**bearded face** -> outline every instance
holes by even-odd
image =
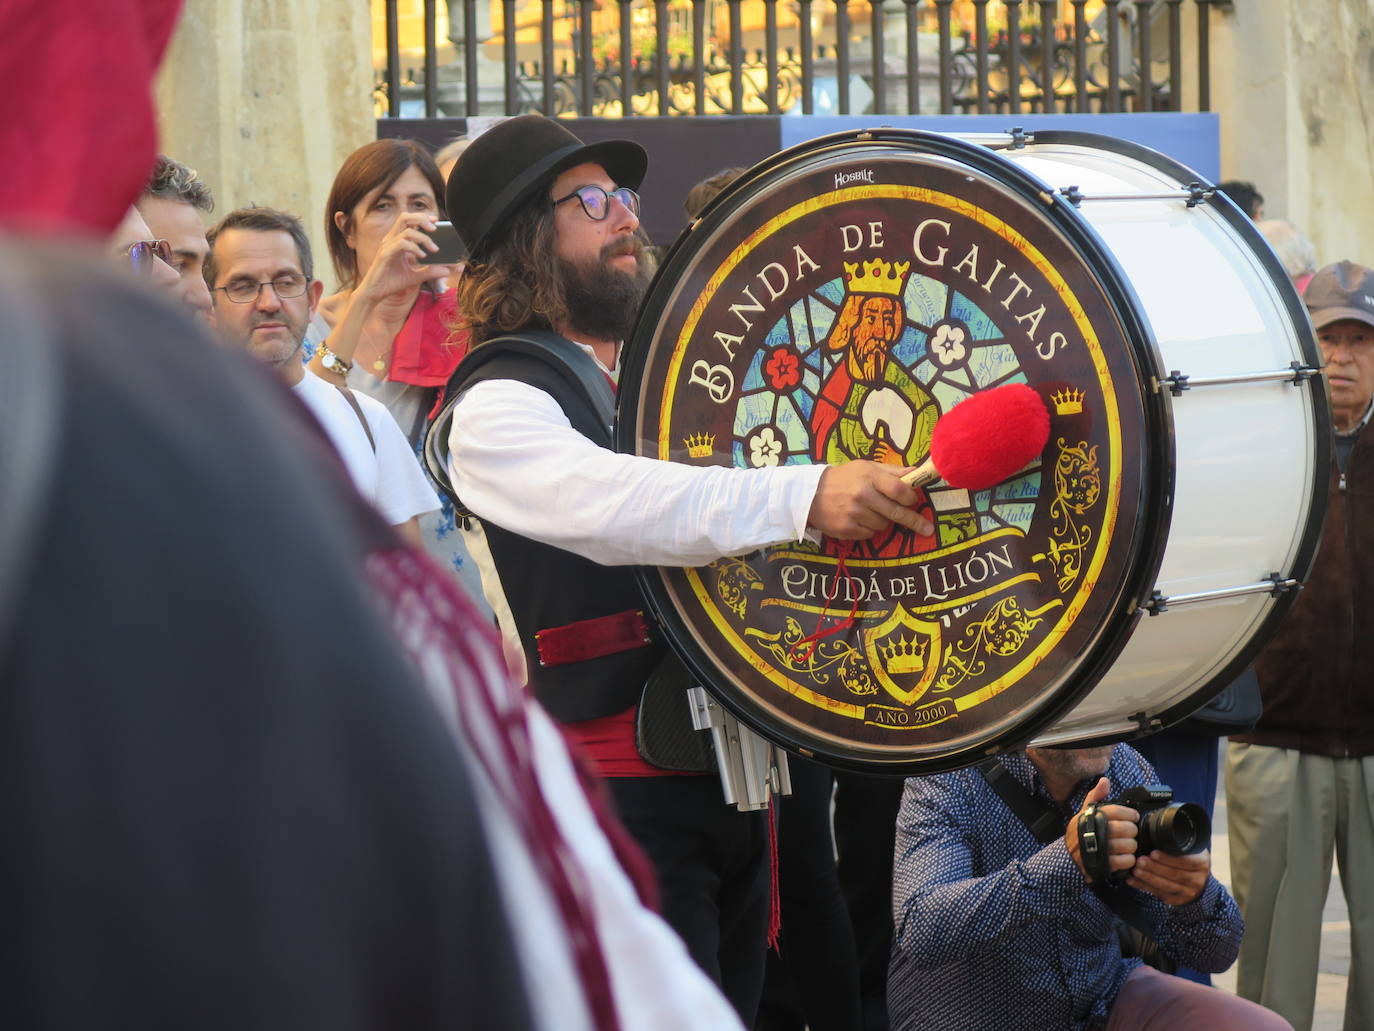
[[[650,267],[638,237],[624,236],[605,245],[595,260],[587,262],[556,258],[572,328],[592,339],[616,341],[624,340],[632,328],[650,278]],[[633,273],[611,263],[620,254],[633,254],[637,259]]]
[[[882,382],[891,347],[897,340],[903,315],[900,303],[895,297],[873,296],[851,296],[850,302],[858,302],[851,321],[847,361],[850,374],[856,381],[878,384]]]

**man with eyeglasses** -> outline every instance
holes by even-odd
[[[710,759],[680,762],[639,743],[637,722],[694,740],[687,697],[690,674],[674,659],[639,592],[630,564],[690,566],[800,538],[811,530],[842,538],[865,538],[896,523],[929,534],[930,524],[910,508],[917,495],[898,480],[903,469],[870,462],[754,469],[699,468],[614,453],[602,411],[565,376],[604,388],[617,371],[620,346],[631,328],[651,273],[639,227],[639,188],[648,166],[645,151],[630,141],[585,144],[558,122],[534,114],[502,121],[473,140],[449,175],[446,209],[471,255],[458,287],[458,303],[474,349],[448,385],[452,408],[435,422],[430,450],[445,453],[456,497],[477,516],[468,541],[513,657],[520,661],[534,694],[603,775],[623,821],[652,861],[659,877],[663,915],[681,936],[694,960],[719,984],[747,1026],[754,1021],[762,983],[769,913],[767,816],[726,806]],[[512,338],[533,333],[562,358],[551,364]]]
[[[307,371],[298,357],[306,330],[324,287],[314,276],[308,237],[296,216],[266,208],[244,208],[234,211],[207,233],[209,248],[203,269],[215,312],[215,327],[221,339],[274,370],[319,420],[340,454],[360,493],[408,540],[420,544],[417,517],[440,506],[398,424],[383,405],[367,396],[327,383]]]
[[[127,270],[157,289],[173,293],[178,283],[176,271],[171,267],[172,253],[168,240],[156,238],[136,207],[130,207],[122,220],[108,239],[106,250],[115,266],[122,270]]]
[[[203,265],[208,249],[201,213],[213,211],[214,203],[210,189],[194,170],[160,154],[152,174],[136,204],[138,210],[152,232],[168,243],[167,262],[179,278],[174,293],[193,315],[209,324],[212,318],[211,300],[203,275]]]

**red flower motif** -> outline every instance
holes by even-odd
[[[801,382],[800,361],[799,355],[789,347],[778,347],[773,350],[764,366],[764,371],[772,388],[781,391],[797,386]]]

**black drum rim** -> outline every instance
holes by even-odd
[[[1174,490],[1174,432],[1169,394],[1151,388],[1162,377],[1147,313],[1116,258],[1089,223],[1042,181],[984,146],[939,133],[886,127],[838,132],[787,149],[748,169],[704,210],[671,247],[652,282],[622,356],[615,434],[616,450],[636,454],[640,395],[654,340],[645,336],[658,326],[697,238],[704,238],[757,193],[761,181],[779,175],[796,162],[867,143],[947,158],[981,173],[1039,204],[1039,211],[1088,266],[1130,345],[1129,358],[1135,373],[1135,400],[1143,415],[1139,500],[1130,522],[1138,543],[1097,627],[1093,629],[1074,674],[1036,702],[1034,712],[1018,721],[1013,734],[1003,730],[937,756],[902,758],[847,754],[826,748],[761,713],[745,693],[726,685],[672,603],[657,566],[635,569],[646,604],[691,672],[729,712],[750,728],[784,748],[840,769],[901,776],[946,772],[1022,746],[1065,715],[1099,683],[1127,643],[1155,583],[1167,543]]]

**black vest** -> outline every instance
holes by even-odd
[[[631,566],[603,566],[565,550],[520,536],[485,518],[482,523],[501,584],[515,620],[526,660],[530,685],[540,703],[557,721],[572,722],[613,715],[634,706],[651,671],[668,649],[646,608]],[[486,351],[503,348],[499,339],[477,349],[456,371],[445,394],[449,398],[485,380],[514,380],[542,389],[557,401],[574,429],[601,447],[613,446],[606,425],[587,397],[552,360],[534,352]],[[554,666],[541,666],[535,636],[539,631],[629,610],[642,610],[651,641],[643,647],[591,659]],[[529,505],[549,504],[537,483],[523,486]],[[590,364],[592,359],[579,350],[577,355]]]

